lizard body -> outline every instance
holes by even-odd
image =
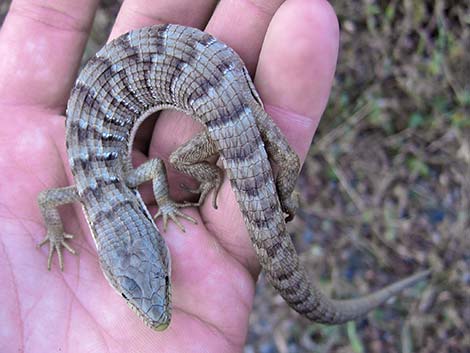
[[[130,152],[135,131],[143,119],[156,110],[171,108],[185,112],[203,125],[206,129],[173,153],[169,161],[179,170],[200,181],[201,203],[212,188],[216,191],[222,182],[219,168],[204,162],[209,156],[219,155],[231,184],[259,260],[269,280],[291,307],[311,320],[332,324],[340,323],[360,317],[401,290],[428,276],[427,270],[365,297],[348,301],[332,300],[326,297],[310,282],[301,266],[286,228],[285,213],[291,220],[296,210],[296,198],[293,192],[300,165],[299,159],[265,111],[243,62],[233,50],[210,35],[195,29],[176,25],[159,25],[132,31],[108,43],[87,64],[81,72],[72,91],[67,109],[66,132],[67,151],[75,185],[66,188],[46,190],[39,195],[39,204],[49,232],[42,243],[50,242],[49,267],[53,250],[57,251],[62,269],[61,246],[73,252],[67,242],[71,235],[65,234],[56,207],[61,204],[76,201],[81,202],[95,242],[103,272],[111,284],[147,324],[156,329],[164,329],[170,322],[170,255],[162,238],[136,189],[140,183],[152,179],[155,197],[165,224],[168,216],[179,224],[176,216],[192,219],[177,210],[185,205],[175,204],[168,196],[168,187],[163,163],[155,158],[134,170],[131,165]],[[269,160],[279,165],[279,174],[274,178]]]

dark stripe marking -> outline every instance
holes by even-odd
[[[283,281],[288,280],[292,275],[292,273],[284,273],[279,275],[278,274],[277,279],[282,282]]]
[[[226,58],[224,58],[221,62],[216,65],[216,69],[221,73],[224,74],[229,70],[233,70],[236,66],[234,61]]]
[[[198,82],[197,83],[198,89],[191,93],[188,97],[188,102],[193,102],[207,95],[209,91],[210,88],[217,89],[221,82],[216,76],[212,75],[210,78],[200,75],[198,78],[202,81]]]
[[[306,304],[310,294],[309,293],[308,291],[304,291],[300,296],[295,299],[291,299],[289,300],[289,304],[291,305],[298,306],[296,305]],[[298,288],[291,288],[293,289],[288,292],[293,295],[298,294]]]
[[[206,47],[210,44],[215,42],[215,38],[211,35],[207,33],[203,33],[200,39],[199,38],[199,43]]]
[[[79,144],[85,143],[88,138],[95,140],[110,141],[119,142],[124,142],[128,139],[124,136],[120,135],[115,132],[109,132],[107,131],[103,132],[98,130],[97,126],[89,125],[85,128],[80,126],[79,120],[75,120],[70,123],[69,127],[70,135],[76,135],[78,140]]]
[[[269,223],[264,217],[262,218],[253,218],[252,220],[254,224],[255,224],[258,229],[264,229],[269,227]]]
[[[118,202],[115,204],[109,209],[100,211],[93,216],[95,216],[93,222],[95,223],[99,223],[104,220],[112,220],[119,216],[119,214],[118,209],[132,207],[134,203],[132,200],[125,200]]]
[[[116,151],[106,151],[102,153],[95,153],[95,154],[90,156],[90,160],[99,161],[111,161],[115,160],[119,157],[119,153]]]
[[[105,178],[103,177],[95,180],[96,185],[90,185],[84,188],[81,194],[82,197],[87,198],[94,197],[98,199],[99,198],[103,196],[103,193],[105,189],[105,187],[112,185],[116,185],[120,183],[120,181],[119,177],[113,176],[108,177],[110,178]]]
[[[281,242],[277,242],[266,248],[266,251],[269,257],[272,258],[276,258],[279,251],[284,248],[283,244]],[[281,276],[277,277],[280,278],[280,277]]]
[[[164,33],[167,31],[169,24],[164,24],[158,28],[155,34],[156,42],[156,53],[160,55],[164,54],[166,49]]]
[[[238,189],[249,196],[253,197],[258,196],[261,190],[271,179],[271,174],[266,172],[266,173],[259,174],[255,176],[250,178],[240,179],[236,179],[232,180],[236,183]],[[224,151],[224,158],[229,159],[230,153],[226,155],[226,151]],[[231,159],[235,160],[235,158],[230,158]],[[275,207],[274,203],[272,206]],[[242,160],[241,158],[237,160]]]
[[[240,106],[235,110],[230,111],[224,106],[220,106],[217,110],[216,117],[212,120],[207,122],[207,127],[210,128],[222,127],[230,123],[233,123],[241,118],[242,114],[246,111],[244,106]],[[240,147],[235,148],[238,150]]]
[[[77,96],[77,101],[83,101],[83,108],[78,116],[69,116],[70,119],[74,119],[71,125],[76,122],[82,130],[86,130],[90,127],[87,120],[92,116],[96,116],[96,112],[100,112],[104,115],[104,120],[120,127],[124,127],[125,125],[133,123],[133,120],[124,120],[116,117],[104,109],[104,102],[98,99],[96,90],[92,87],[80,82],[78,82],[74,88],[72,94]],[[128,109],[125,105],[120,105],[120,111],[125,114],[127,109],[128,115],[132,116],[133,112]],[[117,106],[119,102],[112,96],[110,96],[112,105]],[[81,141],[86,138],[86,134],[77,130],[77,133],[80,133],[79,139],[83,139]],[[85,119],[83,120],[86,124],[86,128],[80,127],[80,119]]]

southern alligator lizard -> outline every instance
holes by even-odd
[[[175,25],[158,25],[129,32],[105,45],[83,68],[71,93],[67,108],[66,135],[67,151],[75,185],[41,192],[38,200],[47,228],[47,236],[40,244],[50,243],[48,265],[50,269],[53,252],[57,252],[61,269],[63,268],[62,247],[74,252],[67,242],[72,236],[65,233],[57,208],[61,204],[77,201],[81,202],[94,239],[103,272],[110,283],[149,326],[158,330],[166,328],[170,320],[170,253],[136,189],[140,183],[151,179],[159,211],[156,216],[163,216],[165,229],[169,217],[182,227],[177,217],[194,220],[178,210],[187,204],[177,204],[169,198],[165,169],[161,160],[153,159],[135,169],[131,167],[130,153],[133,137],[138,126],[150,113],[169,108],[187,113],[205,126],[205,130],[173,153],[169,160],[178,170],[195,178],[200,182],[200,203],[212,188],[216,194],[222,178],[219,168],[206,162],[207,158],[218,154],[230,181],[261,265],[271,283],[294,309],[311,320],[331,324],[341,323],[361,316],[401,290],[426,277],[428,272],[424,271],[362,298],[345,301],[332,300],[325,297],[307,278],[286,229],[286,221],[294,217],[297,201],[293,192],[300,165],[299,159],[265,111],[243,62],[233,50],[210,35],[196,29]],[[279,166],[279,174],[274,178],[269,159]]]

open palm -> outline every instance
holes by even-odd
[[[259,268],[237,205],[228,183],[224,182],[218,197],[219,209],[214,210],[208,201],[198,210],[189,208],[184,211],[198,220],[197,226],[183,221],[187,231],[183,234],[173,223],[164,235],[172,256],[172,287],[173,317],[170,327],[165,332],[155,332],[146,327],[109,285],[100,270],[95,248],[79,205],[65,206],[61,210],[66,232],[76,235],[70,244],[78,251],[79,257],[64,252],[65,271],[61,273],[55,258],[51,272],[46,270],[47,249],[34,247],[45,236],[45,227],[36,202],[37,194],[43,189],[73,184],[66,157],[64,115],[68,94],[73,83],[97,4],[97,0],[52,2],[16,0],[0,32],[0,265],[0,344],[4,352],[40,352],[60,350],[64,352],[237,352],[243,348]],[[247,63],[267,109],[300,155],[304,157],[327,100],[334,69],[338,42],[336,18],[326,1],[296,0],[220,1],[215,11],[216,0],[162,0],[150,2],[142,0],[125,0],[112,33],[113,37],[132,29],[162,22],[177,23],[205,29],[234,48]],[[149,148],[149,155],[165,157],[194,132],[197,126],[179,114],[165,112],[159,118],[154,131],[141,133],[135,143],[136,148]],[[173,195],[179,199],[186,197],[177,186],[181,180],[170,172]],[[140,164],[146,157],[137,150],[134,160]],[[143,187],[144,199],[150,205],[154,202]],[[156,211],[155,206],[150,206],[153,215]]]

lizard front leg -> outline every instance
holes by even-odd
[[[62,246],[72,254],[76,254],[75,250],[67,243],[67,240],[72,239],[73,235],[65,233],[58,209],[58,206],[80,200],[76,186],[69,186],[67,187],[50,189],[42,191],[38,196],[38,204],[47,228],[47,233],[45,238],[36,246],[40,247],[47,243],[50,244],[47,265],[49,271],[51,267],[52,258],[54,251],[57,252],[60,269],[63,270]]]
[[[203,202],[210,191],[214,188],[214,194],[212,203],[214,208],[218,208],[216,199],[223,177],[223,171],[215,165],[209,163],[207,159],[218,154],[217,147],[208,135],[207,131],[203,131],[181,146],[171,154],[169,160],[173,167],[179,171],[196,179],[200,184],[198,188],[193,190],[186,190],[195,193],[201,193],[198,202],[191,204],[195,206],[200,206]]]
[[[166,231],[169,218],[184,232],[185,230],[183,226],[177,217],[183,218],[195,224],[198,223],[194,219],[178,210],[180,208],[191,206],[190,204],[181,204],[177,203],[170,198],[166,170],[164,164],[161,160],[156,158],[148,161],[127,173],[126,183],[129,187],[134,188],[146,181],[152,180],[154,196],[159,208],[159,210],[154,217],[155,218],[162,216],[163,222],[163,230]]]

